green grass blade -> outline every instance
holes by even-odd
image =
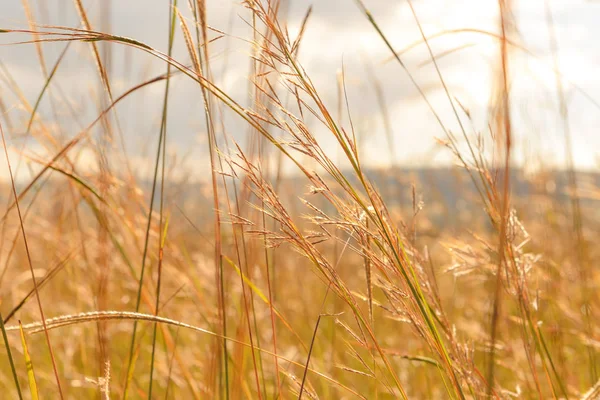
[[[6,332],[5,327],[1,313],[0,314],[0,330],[1,330],[5,345],[8,359],[10,364],[11,370],[17,391],[19,399],[22,400],[22,395],[20,386],[17,374],[8,339]]]
[[[39,400],[38,389],[33,367],[33,365],[28,348],[25,337],[21,322],[19,320],[19,326],[22,346],[26,363],[27,373],[30,390],[32,400]]]

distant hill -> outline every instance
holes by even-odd
[[[415,186],[416,202],[423,201],[424,210],[436,225],[443,226],[478,215],[484,216],[479,195],[470,177],[465,171],[458,168],[397,168],[384,170],[369,169],[367,175],[383,197],[389,209],[402,210],[405,215],[411,215],[413,203],[413,185]],[[522,212],[534,213],[538,207],[538,200],[542,198],[566,209],[570,208],[569,179],[567,171],[552,171],[526,176],[523,170],[511,170],[511,191],[513,206]],[[176,201],[179,207],[193,209],[195,215],[209,217],[212,210],[212,190],[208,184],[193,183],[189,184],[171,183],[168,189],[169,198]],[[288,177],[279,182],[281,195],[292,208],[292,212],[303,213],[309,211],[296,199],[300,196],[307,198],[327,212],[333,211],[328,204],[309,194],[309,185],[304,177]],[[582,207],[588,208],[593,212],[600,212],[600,173],[588,172],[577,172],[577,178]],[[349,170],[346,175],[352,183],[359,183]],[[145,193],[150,193],[151,181],[145,184]],[[595,199],[588,194],[594,191],[598,192]],[[230,186],[230,196],[233,201],[233,194]],[[502,181],[499,175],[500,186]]]
[[[459,168],[395,168],[385,170],[371,169],[366,172],[368,177],[382,195],[388,208],[400,210],[410,215],[413,203],[413,184],[415,187],[416,201],[424,204],[424,210],[437,226],[453,224],[465,214],[483,214],[478,193],[468,174]],[[522,170],[511,170],[511,191],[514,207],[535,212],[538,199],[550,200],[559,206],[570,207],[569,178],[567,171],[548,171],[534,175],[526,176]],[[189,211],[200,220],[212,216],[212,190],[209,184],[178,182],[167,182],[166,194],[169,202]],[[300,196],[305,196],[323,207],[323,211],[332,212],[329,206],[314,196],[309,195],[308,183],[304,177],[286,177],[280,183],[280,192],[294,211],[302,213],[307,211],[297,199]],[[578,187],[582,206],[589,212],[600,212],[600,173],[592,172],[577,172]],[[12,196],[10,185],[6,182],[0,182],[0,202],[6,204],[8,196]],[[43,190],[50,195],[54,184],[60,185],[65,182],[64,177],[56,174],[45,184],[50,186]],[[141,186],[147,197],[151,192],[152,182],[146,181]],[[346,175],[351,182],[359,184],[349,170]],[[59,197],[54,198],[51,196],[44,201],[49,203],[60,201]],[[155,193],[155,200],[159,200],[160,190]],[[233,192],[230,187],[230,196],[233,201]],[[23,184],[17,190],[23,189]]]

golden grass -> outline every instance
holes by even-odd
[[[445,136],[439,141],[456,159],[457,190],[462,191],[463,210],[436,198],[435,187],[420,179],[407,186],[397,168],[383,173],[386,185],[364,163],[351,116],[345,125],[341,117],[344,106],[350,115],[344,72],[340,73],[338,111],[329,109],[297,57],[312,11],[308,9],[297,38],[290,38],[280,14],[280,1],[244,1],[253,35],[250,68],[251,105],[243,106],[215,84],[211,62],[212,31],[204,0],[169,3],[168,51],[164,53],[144,43],[142,38],[128,38],[93,30],[82,2],[73,0],[84,28],[37,25],[26,1],[29,29],[0,31],[36,48],[46,83],[33,107],[20,97],[26,111],[21,130],[43,145],[48,157],[21,154],[39,167],[30,183],[15,185],[3,128],[14,124],[0,118],[11,185],[0,188],[7,200],[0,235],[0,291],[3,340],[0,388],[10,398],[18,398],[26,384],[43,398],[343,398],[596,398],[600,392],[597,373],[597,273],[593,267],[600,256],[596,235],[600,225],[597,182],[586,183],[568,160],[566,194],[549,190],[561,173],[529,177],[530,194],[519,198],[513,190],[521,181],[521,171],[513,169],[510,103],[510,50],[516,46],[510,27],[511,2],[500,0],[501,29],[491,137],[461,124],[471,116],[451,94],[414,8],[408,1],[423,38],[417,45],[426,47],[460,129],[458,135],[448,129],[401,59],[403,51],[394,48],[363,0],[355,2],[428,105]],[[48,121],[36,112],[68,47],[49,73],[42,54],[45,43],[83,42],[89,45],[103,89],[102,98],[89,101],[102,107],[94,121],[69,139],[52,136]],[[201,90],[210,169],[208,182],[178,188],[169,186],[167,113],[173,74],[183,75]],[[116,158],[113,132],[121,134],[117,104],[142,88],[160,82],[165,86],[151,187],[132,172],[123,144]],[[135,85],[117,97],[98,46],[99,42],[145,52],[163,62],[166,73]],[[242,118],[248,129],[247,147],[237,143],[225,128],[225,118]],[[317,121],[334,140],[343,161],[332,159],[310,121]],[[83,149],[94,152],[99,172],[82,174],[76,160]],[[174,60],[172,50],[178,32],[190,56],[185,60]],[[568,115],[561,87],[561,112],[569,141]],[[284,176],[283,161],[294,165],[296,176]],[[385,99],[380,93],[376,100],[387,122]],[[433,201],[421,204],[418,194],[425,192]],[[18,345],[21,320],[23,333],[23,349]],[[192,21],[179,11],[189,6]],[[392,144],[391,129],[386,121],[387,141]]]

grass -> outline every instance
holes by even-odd
[[[0,235],[0,285],[3,343],[0,388],[15,399],[28,384],[32,397],[72,398],[360,398],[595,398],[600,391],[597,373],[597,273],[593,267],[600,256],[595,235],[600,225],[598,180],[575,170],[569,143],[566,172],[541,171],[525,179],[514,165],[510,84],[512,51],[520,50],[511,21],[512,3],[500,0],[500,34],[480,33],[498,40],[497,74],[487,133],[470,129],[470,112],[453,96],[429,42],[440,35],[426,36],[415,7],[408,2],[422,39],[415,45],[426,49],[459,131],[452,132],[402,59],[405,49],[396,49],[363,0],[354,3],[384,44],[398,69],[405,72],[441,128],[440,145],[456,159],[453,182],[464,208],[448,203],[424,177],[407,184],[399,167],[377,173],[366,166],[347,92],[345,69],[339,74],[337,110],[332,109],[303,67],[299,52],[313,12],[309,7],[296,38],[289,36],[279,1],[243,1],[251,45],[248,105],[241,104],[216,83],[211,45],[217,41],[234,39],[230,33],[212,30],[206,2],[164,2],[168,24],[166,53],[145,43],[143,38],[128,38],[94,29],[81,1],[73,1],[83,27],[40,26],[26,0],[28,28],[0,30],[12,45],[35,46],[45,83],[33,107],[20,95],[21,120],[9,120],[4,102],[0,122],[10,183],[1,189],[7,200]],[[169,159],[169,99],[179,95],[171,82],[176,75],[199,89],[209,165],[201,185],[174,178],[177,165]],[[94,120],[74,135],[59,135],[40,105],[45,98],[56,111],[62,106],[56,74],[73,42],[87,45],[103,89],[88,101],[99,109]],[[124,141],[119,103],[156,84],[164,84],[151,182],[136,174]],[[103,50],[121,47],[146,54],[164,63],[165,74],[143,80],[117,95]],[[375,65],[366,64],[390,146],[403,140],[393,132]],[[557,72],[558,101],[567,144],[571,141],[563,82]],[[64,49],[48,73],[44,56],[44,46],[66,41]],[[19,149],[13,141],[19,131],[43,148],[46,156],[36,155],[25,142]],[[241,121],[247,132],[245,145],[226,127],[230,119]],[[84,171],[78,160],[85,150],[97,164],[96,172]],[[23,163],[31,169],[32,180],[20,185],[13,180]],[[23,91],[4,69],[2,85],[17,95]],[[180,39],[188,53],[184,59],[174,59],[173,46]],[[334,157],[316,130],[325,130],[339,157]],[[553,69],[558,70],[559,49],[552,33]],[[21,155],[13,167],[8,148]],[[553,32],[552,12],[548,7],[548,28]],[[526,181],[528,192],[516,190]],[[419,195],[432,200],[422,205]]]

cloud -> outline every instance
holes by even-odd
[[[293,0],[286,11],[290,35],[295,37],[309,5],[314,7],[300,51],[300,60],[328,105],[337,108],[337,72],[344,67],[350,104],[354,119],[361,123],[365,136],[365,159],[376,164],[388,150],[372,81],[365,69],[366,61],[372,65],[388,105],[394,134],[395,150],[401,162],[413,162],[434,146],[434,137],[443,135],[437,123],[398,62],[382,63],[391,54],[354,2],[345,0],[311,1]],[[561,162],[564,141],[556,104],[556,85],[543,0],[515,1],[519,35],[516,40],[540,56],[537,60],[516,49],[511,63],[514,79],[512,90],[515,112],[515,130],[520,142],[529,141],[528,148],[538,148]],[[594,167],[596,162],[595,148],[600,148],[600,139],[595,131],[600,118],[598,109],[568,82],[573,82],[600,101],[600,82],[596,72],[600,51],[595,39],[600,33],[600,8],[598,4],[582,1],[554,1],[552,5],[559,50],[559,64],[569,102],[576,163],[582,167]],[[472,112],[477,129],[485,129],[487,106],[491,88],[492,64],[497,56],[497,43],[488,36],[463,32],[430,41],[434,54],[443,55],[438,64],[449,89]],[[250,39],[249,14],[238,1],[208,1],[209,25],[226,32],[233,22],[233,37],[220,39],[211,46],[215,78],[226,92],[244,105],[248,98],[249,57],[252,45],[239,38]],[[458,2],[439,0],[421,0],[412,2],[427,35],[447,30],[468,28],[498,32],[497,3],[491,0],[466,0]],[[206,159],[205,146],[196,142],[204,127],[201,94],[197,85],[183,76],[172,81],[169,114],[169,142],[190,154],[192,159]],[[110,28],[113,33],[139,39],[165,52],[167,45],[167,3],[157,0],[107,1],[111,13]],[[125,139],[131,153],[138,155],[156,145],[164,85],[156,84],[135,94],[117,107]],[[94,97],[102,91],[87,43],[76,45],[55,79],[65,95],[78,104],[86,104],[86,110],[80,118],[89,123],[98,111]],[[401,49],[421,38],[407,1],[363,0],[396,50]],[[166,65],[146,54],[118,45],[110,45],[110,74],[118,93],[166,70]],[[419,46],[401,57],[449,128],[458,128],[443,89],[425,46]],[[37,58],[33,46],[0,47],[0,57],[30,100],[34,100],[42,85]],[[35,9],[40,22],[78,26],[79,21],[71,2],[55,0],[47,4],[48,16]],[[27,27],[20,0],[4,0],[0,25]],[[245,142],[248,129],[238,117],[229,114],[225,123],[229,132],[241,143]],[[102,7],[99,2],[86,1],[94,27],[102,29]],[[179,29],[174,56],[188,65],[189,59]],[[63,45],[48,45],[47,60],[52,63]],[[73,136],[77,130],[77,125],[65,115],[66,136]],[[40,113],[50,119],[50,110],[46,105]],[[191,16],[183,1],[182,12],[187,19]],[[315,127],[328,145],[327,133]],[[0,83],[0,91],[7,92],[6,83]],[[224,61],[229,67],[221,74]]]

